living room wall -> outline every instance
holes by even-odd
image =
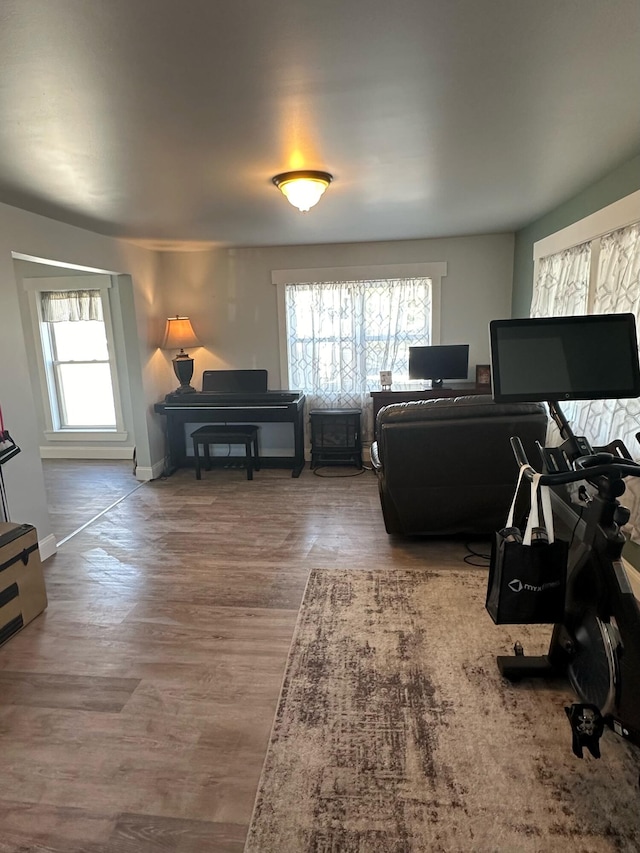
[[[512,317],[525,317],[529,315],[533,285],[533,247],[535,242],[568,226],[612,203],[640,189],[640,154],[638,154],[584,189],[578,194],[515,233],[512,310]]]
[[[134,418],[139,463],[151,468],[151,459],[162,455],[164,444],[163,431],[152,412],[152,405],[158,398],[171,371],[165,358],[158,356],[157,341],[160,326],[164,324],[164,313],[156,292],[156,254],[128,243],[103,236],[5,205],[0,204],[0,362],[0,400],[6,425],[22,451],[3,467],[11,519],[17,522],[28,522],[36,526],[45,557],[55,550],[47,507],[39,445],[36,407],[33,395],[40,390],[32,388],[28,364],[29,357],[14,261],[17,257],[122,274],[118,280],[121,296],[126,353],[132,396],[139,403]]]
[[[445,343],[468,342],[470,346],[470,371],[473,378],[475,364],[489,362],[488,323],[493,317],[510,317],[513,259],[513,234],[491,234],[440,239],[265,248],[216,249],[203,252],[164,252],[159,262],[167,315],[188,314],[204,347],[190,352],[195,359],[194,383],[199,388],[203,369],[223,368],[267,368],[270,388],[286,387],[286,377],[281,377],[276,290],[271,281],[271,270],[359,266],[446,261],[449,270],[442,282],[441,317],[441,341]]]

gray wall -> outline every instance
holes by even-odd
[[[46,557],[55,549],[47,505],[39,446],[37,407],[35,397],[41,391],[32,388],[29,367],[28,333],[23,322],[21,307],[22,286],[15,269],[15,259],[26,259],[85,268],[90,270],[124,274],[119,280],[119,291],[123,306],[123,333],[127,339],[127,356],[131,393],[145,421],[146,431],[136,434],[139,464],[151,471],[152,459],[161,457],[164,451],[164,439],[161,427],[151,415],[153,404],[159,397],[170,373],[166,360],[158,354],[157,339],[164,312],[156,293],[156,257],[154,253],[128,243],[99,235],[5,205],[0,203],[0,399],[7,427],[23,451],[7,463],[3,469],[12,521],[35,524]]]
[[[638,154],[567,201],[517,232],[515,236],[512,309],[512,316],[517,317],[528,316],[530,307],[533,283],[533,246],[535,242],[568,226],[612,203],[640,189],[640,154]]]
[[[203,252],[164,253],[159,260],[164,302],[168,316],[178,314],[189,316],[203,347],[189,349],[195,360],[194,385],[199,389],[203,369],[226,368],[267,368],[270,388],[282,388],[287,378],[281,376],[276,289],[271,280],[271,270],[413,263],[447,262],[448,274],[442,281],[441,300],[441,343],[469,342],[470,346],[470,374],[475,379],[475,363],[489,363],[488,324],[493,317],[508,317],[510,312],[513,260],[513,234],[492,234],[477,236],[371,243],[262,248],[220,249]],[[173,377],[168,392],[177,384]]]

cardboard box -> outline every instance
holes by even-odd
[[[47,599],[42,567],[39,553],[36,529],[32,525],[0,522],[0,645],[6,641],[43,611],[47,605]]]

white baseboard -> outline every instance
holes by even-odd
[[[51,534],[38,542],[40,557],[41,561],[43,561],[54,555],[57,551],[57,545],[55,536]]]
[[[163,473],[166,468],[166,464],[164,460],[155,463],[150,467],[136,466],[135,475],[137,480],[144,482],[147,482],[159,478]]]
[[[40,455],[42,459],[88,459],[133,460],[134,447],[130,446],[123,447],[119,446],[98,447],[84,446],[75,446],[40,446]]]

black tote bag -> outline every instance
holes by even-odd
[[[549,489],[539,485],[540,474],[536,474],[531,484],[531,506],[526,528],[523,536],[513,525],[513,516],[515,504],[523,473],[524,467],[520,473],[505,530],[496,532],[492,546],[486,603],[486,608],[496,624],[548,624],[562,621],[564,613],[568,548],[568,543],[562,540],[555,539]],[[539,526],[538,498],[539,494],[542,502],[544,526]]]

